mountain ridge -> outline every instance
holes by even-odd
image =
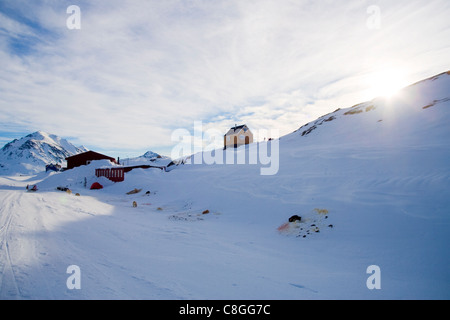
[[[283,137],[287,138],[298,135],[306,139],[314,137],[313,140],[326,138],[327,135],[342,135],[343,139],[357,138],[359,140],[361,133],[369,139],[377,138],[379,142],[388,142],[389,139],[394,140],[400,135],[413,134],[417,129],[426,127],[433,128],[439,122],[435,115],[424,112],[450,101],[450,70],[422,80],[405,87],[389,98],[381,96],[346,108],[339,108],[310,122],[303,125],[291,133]],[[353,130],[345,130],[343,126],[336,127],[331,125],[337,121],[346,121],[346,127]],[[322,131],[328,134],[318,133]]]
[[[28,174],[37,173],[45,170],[45,166],[49,164],[54,164],[65,165],[65,158],[88,150],[84,146],[77,147],[67,140],[56,135],[39,130],[35,132],[18,139],[15,139],[5,144],[0,150],[0,172],[11,174]]]

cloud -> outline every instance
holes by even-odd
[[[0,19],[0,110],[0,124],[15,123],[19,131],[40,129],[64,136],[78,137],[78,143],[92,147],[131,153],[148,149],[167,150],[172,145],[171,134],[177,128],[193,129],[194,121],[204,121],[206,128],[215,126],[225,131],[235,123],[246,123],[252,128],[277,128],[281,134],[289,133],[303,124],[339,107],[348,107],[366,99],[367,84],[360,80],[387,64],[401,65],[411,83],[447,69],[450,33],[447,20],[450,9],[446,0],[427,3],[404,1],[379,1],[381,23],[379,30],[370,30],[367,25],[369,1],[332,2],[328,1],[237,1],[109,1],[80,1],[81,30],[68,30],[66,25],[68,1],[48,1],[41,3],[17,1],[4,5]]]

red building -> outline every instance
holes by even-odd
[[[153,168],[157,168],[164,171],[166,170],[166,167],[157,166],[145,165],[137,165],[135,166],[122,167],[102,168],[98,168],[95,170],[95,174],[98,178],[99,177],[103,176],[114,182],[120,182],[124,181],[125,177],[125,173],[132,171],[133,169],[137,169],[139,168],[144,169]]]
[[[116,164],[116,160],[114,158],[92,151],[88,151],[83,153],[82,153],[69,157],[66,158],[67,164],[67,169],[70,169],[84,165],[88,165],[91,161],[96,160],[108,160]]]
[[[95,170],[95,174],[98,178],[99,177],[103,176],[114,182],[120,182],[124,181],[124,174],[125,172],[123,167],[118,167],[120,168],[100,168]]]

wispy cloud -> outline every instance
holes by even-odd
[[[91,147],[133,153],[148,149],[167,150],[173,143],[170,139],[172,130],[181,127],[190,129],[195,121],[205,121],[205,127],[215,126],[224,130],[236,122],[245,122],[253,128],[276,128],[283,134],[293,131],[303,124],[339,107],[347,107],[369,98],[365,80],[368,75],[387,65],[400,67],[407,71],[404,78],[413,82],[448,69],[450,50],[449,1],[378,1],[375,5],[380,8],[380,27],[374,31],[367,27],[367,8],[375,4],[370,1],[276,1],[270,0],[248,1],[115,1],[77,1],[81,11],[81,30],[69,30],[66,26],[66,8],[73,3],[69,1],[10,1],[0,5],[0,124],[16,124],[18,131],[42,129],[64,136],[78,137],[78,143]]]

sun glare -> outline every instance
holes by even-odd
[[[406,86],[405,80],[402,73],[398,70],[391,69],[381,70],[383,71],[374,72],[368,76],[368,93],[372,98],[381,97],[391,97],[397,93],[401,89]]]

